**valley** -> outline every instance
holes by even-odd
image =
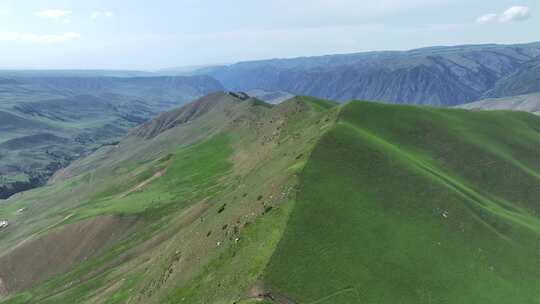
[[[3,72],[0,81],[0,173],[0,199],[4,199],[18,192],[44,185],[57,170],[103,146],[114,145],[132,128],[146,121],[161,112],[180,105],[194,98],[223,89],[220,83],[208,77],[132,77],[86,76],[65,76],[70,74],[25,73]]]

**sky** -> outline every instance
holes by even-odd
[[[436,45],[479,44],[484,43],[516,43],[540,41],[540,0],[385,0],[369,1],[355,0],[90,0],[0,0],[0,69],[113,69],[152,70],[175,67],[230,63],[248,60],[308,56],[381,50],[403,50]]]

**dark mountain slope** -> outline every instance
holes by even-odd
[[[31,119],[27,119],[15,114],[9,113],[11,112],[0,111],[0,131],[5,132],[18,132],[30,129],[44,129],[51,128],[46,124],[38,121],[34,121]],[[2,137],[7,137],[5,133]]]
[[[220,83],[211,77],[203,76],[161,76],[157,77],[22,77],[18,78],[19,83],[40,87],[39,88],[64,96],[82,95],[87,94],[100,97],[104,94],[117,94],[134,98],[141,98],[148,102],[166,109],[181,102],[184,102],[208,93],[222,90],[223,88]]]
[[[77,95],[77,96],[59,99],[45,100],[20,104],[15,106],[13,109],[21,114],[33,117],[37,117],[47,119],[53,121],[71,122],[88,120],[92,121],[107,116],[114,116],[116,113],[116,109],[108,100],[90,95]]]
[[[0,85],[10,85],[17,84],[17,81],[13,79],[7,78],[0,78]]]
[[[47,133],[38,133],[40,134],[31,135],[17,138],[6,141],[0,144],[0,149],[4,149],[15,150],[20,149],[31,148],[37,146],[46,146],[56,144],[66,144],[69,140],[65,138],[59,137],[53,134]]]
[[[352,99],[365,99],[399,103],[411,103],[450,106],[478,100],[487,91],[493,88],[497,81],[515,71],[523,64],[540,54],[540,43],[518,45],[481,45],[427,48],[402,52],[378,52],[289,59],[278,59],[238,63],[234,65],[201,69],[198,73],[211,75],[223,83],[228,89],[248,91],[254,89],[261,89],[273,91],[285,91],[297,94],[309,95],[345,101]]]
[[[525,63],[516,71],[504,78],[498,81],[493,89],[484,96],[493,98],[496,97],[506,97],[540,92],[540,57],[538,57]]]

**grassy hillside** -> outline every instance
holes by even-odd
[[[179,110],[164,114],[157,122],[176,114],[183,119],[173,129],[152,123],[144,125],[115,147],[105,148],[61,171],[55,178],[55,184],[12,197],[0,206],[0,218],[9,220],[11,225],[0,232],[0,276],[4,292],[6,303],[52,303],[93,302],[122,303],[128,299],[141,303],[175,302],[180,298],[234,299],[244,297],[245,289],[255,284],[280,237],[293,201],[297,176],[312,146],[316,143],[320,130],[332,122],[328,109],[333,103],[298,98],[274,107],[252,99],[243,100],[227,94],[212,94],[185,107],[186,112],[206,106],[205,115],[186,117]],[[234,272],[222,271],[222,276],[203,283],[209,288],[192,290],[186,286],[198,283],[210,265],[224,265],[237,263]],[[44,245],[51,240],[65,250],[54,250]],[[248,263],[243,263],[257,252],[261,259]],[[81,250],[89,242],[95,245],[92,251]],[[228,283],[221,289],[213,290],[222,280]],[[109,222],[118,223],[118,228],[112,228]]]
[[[394,106],[355,102],[345,106],[335,127],[323,137],[315,149],[303,172],[297,201],[279,247],[267,268],[265,278],[276,291],[302,303],[539,303],[538,280],[540,261],[540,234],[539,203],[540,165],[536,153],[540,148],[539,119],[528,114],[500,112],[477,112]]]
[[[43,185],[54,172],[103,145],[113,144],[123,137],[128,130],[164,111],[206,94],[223,89],[218,82],[208,77],[102,77],[87,75],[54,74],[50,76],[46,73],[28,74],[22,72],[0,79],[0,199],[4,199],[15,193]]]
[[[0,231],[0,290],[4,303],[423,303],[540,303],[540,224],[538,199],[540,186],[540,119],[532,114],[500,111],[486,112],[355,102],[339,106],[330,101],[298,96],[274,107],[254,99],[220,93],[204,97],[180,109],[169,112],[135,130],[115,147],[106,147],[58,172],[52,185],[17,195],[0,205],[0,219],[8,219],[12,225]]]

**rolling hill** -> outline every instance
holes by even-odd
[[[0,303],[421,303],[540,303],[540,207],[538,203],[540,184],[540,117],[527,113],[503,111],[474,111],[354,101],[343,105],[310,97],[296,97],[274,106],[241,94],[214,93],[162,115],[135,129],[115,146],[104,147],[58,172],[50,185],[19,194],[0,204],[0,220],[7,220],[10,226],[0,229]]]
[[[206,76],[188,77],[122,77],[72,76],[68,72],[50,75],[45,72],[28,74],[21,72],[15,73],[1,72],[5,76],[0,83],[0,200],[15,193],[44,184],[50,176],[60,168],[101,146],[115,143],[130,129],[163,111],[176,107],[194,98],[223,89],[219,82]]]
[[[395,103],[420,104],[443,106],[452,106],[482,99],[487,92],[497,87],[496,91],[507,90],[504,79],[514,73],[518,73],[517,77],[531,79],[526,75],[532,60],[540,55],[540,43],[512,45],[472,45],[441,47],[432,47],[406,51],[391,51],[309,57],[242,62],[230,65],[202,68],[194,73],[209,75],[217,79],[229,90],[249,91],[255,89],[289,92],[293,94],[307,95],[343,101],[362,99]],[[519,91],[519,95],[527,93]]]

